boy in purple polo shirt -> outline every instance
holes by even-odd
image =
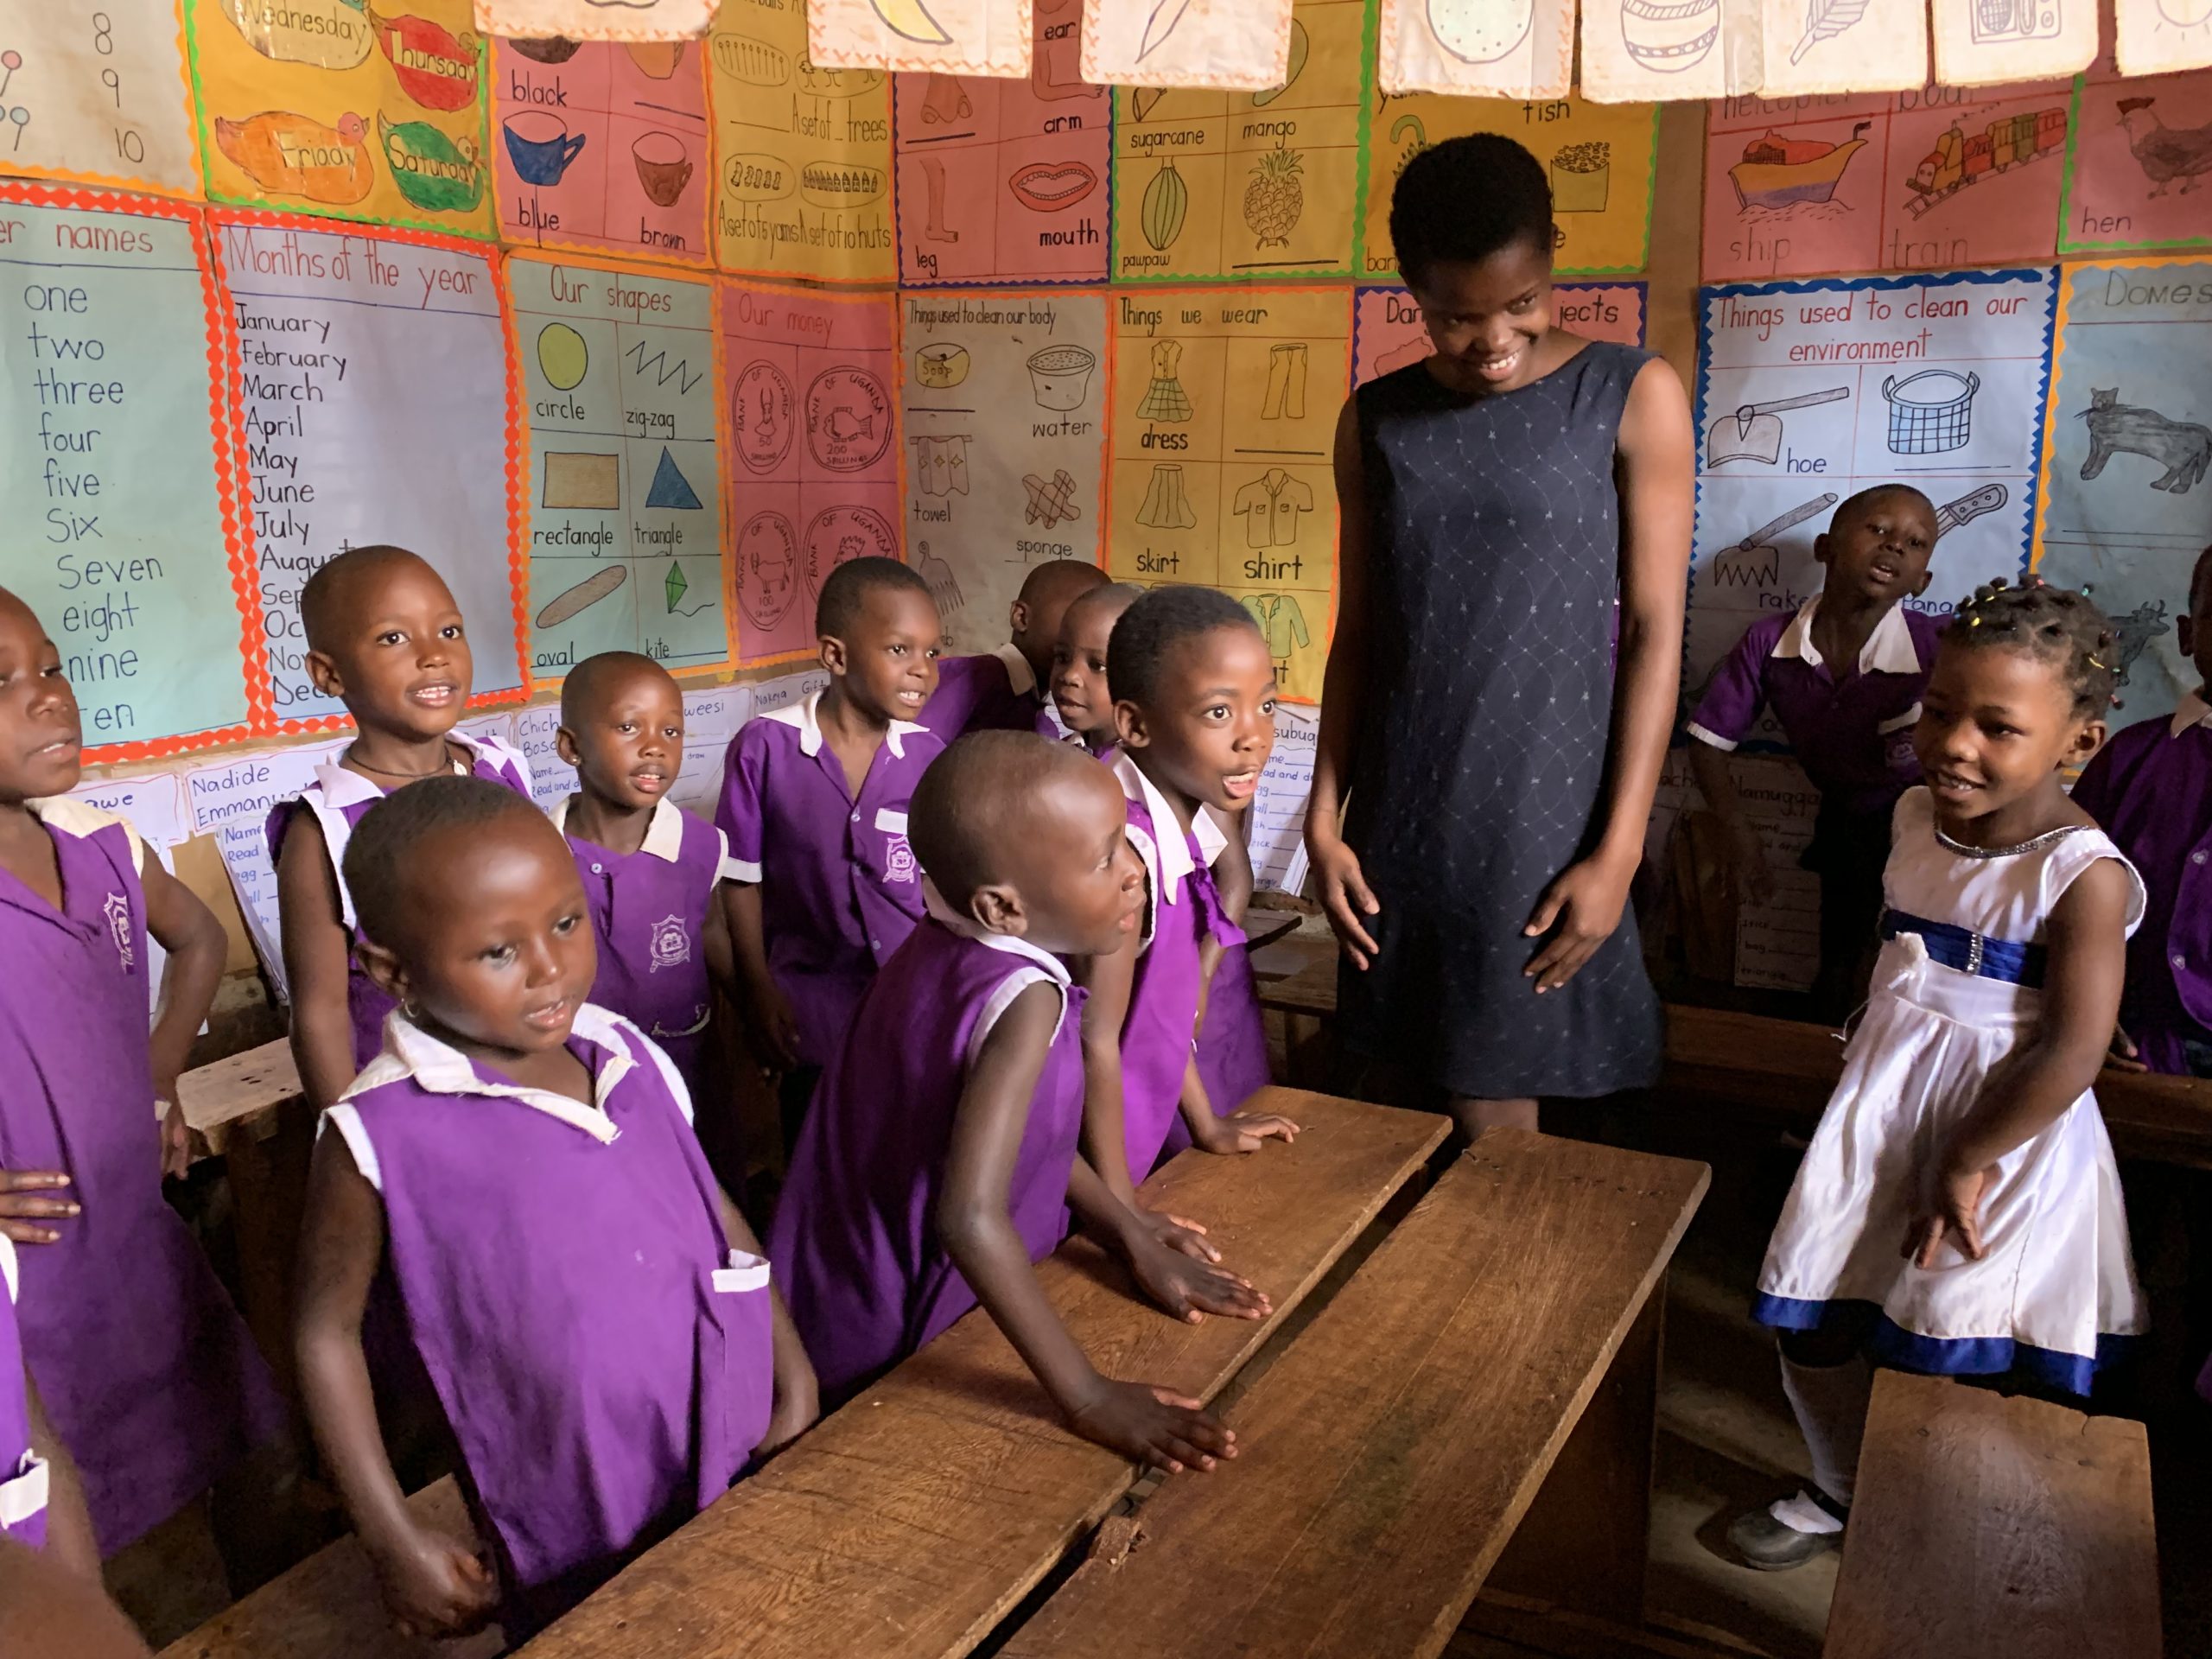
[[[1731,851],[1730,884],[1738,901],[1765,902],[1773,884],[1758,831],[1743,810],[1725,756],[1751,733],[1763,708],[1771,708],[1798,761],[1821,795],[1813,834],[1801,862],[1821,880],[1821,967],[1815,994],[1827,1017],[1842,1018],[1860,998],[1881,909],[1881,882],[1895,802],[1921,775],[1910,741],[1942,620],[1903,604],[1925,592],[1937,531],[1934,508],[1923,492],[1900,482],[1863,490],[1842,503],[1815,543],[1815,558],[1827,569],[1823,590],[1793,614],[1777,613],[1758,620],[1714,670],[1688,725],[1691,768],[1707,803],[1727,831]]]
[[[895,560],[864,556],[835,567],[823,586],[816,614],[821,663],[830,677],[829,687],[797,704],[751,720],[731,743],[716,819],[734,870],[723,897],[749,1038],[762,1066],[782,1076],[779,1093],[788,1148],[821,1068],[835,1055],[863,990],[923,916],[920,873],[906,837],[906,809],[917,782],[945,745],[915,720],[934,690],[941,631],[933,600],[919,575]]]
[[[1103,569],[1080,561],[1062,559],[1032,567],[1009,612],[1010,641],[993,652],[942,659],[938,689],[918,719],[948,744],[967,729],[1030,730],[1056,739],[1065,735],[1054,714],[1052,690],[1053,658],[1067,608],[1077,597],[1109,582]]]

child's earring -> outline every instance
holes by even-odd
[[[411,1023],[420,1023],[420,1009],[411,999],[404,999],[400,1005],[403,1014]]]

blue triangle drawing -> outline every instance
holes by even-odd
[[[702,510],[702,504],[687,479],[677,467],[669,448],[664,445],[645,504],[649,507],[678,510]]]

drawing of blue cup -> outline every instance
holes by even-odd
[[[526,111],[507,118],[503,125],[504,141],[518,175],[525,182],[537,186],[556,186],[587,141],[585,134],[570,135],[560,118],[543,111]]]

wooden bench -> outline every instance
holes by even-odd
[[[1008,1659],[1212,1659],[1220,1655],[1433,1656],[1441,1652],[1494,1566],[1502,1581],[1630,1623],[1641,1618],[1663,1272],[1707,1185],[1703,1166],[1512,1130],[1491,1130],[1457,1163],[1236,1406],[1241,1455],[1224,1476],[1168,1480],[1137,1512],[1134,1548],[1096,1554],[1000,1650]]]
[[[632,1659],[865,1656],[871,1659],[936,1659],[968,1653],[1135,1484],[1131,1464],[1065,1431],[1019,1357],[979,1309],[622,1573],[524,1650],[534,1659],[620,1653]],[[1227,1262],[1270,1293],[1275,1310],[1269,1320],[1174,1323],[1135,1297],[1123,1274],[1089,1243],[1072,1240],[1039,1269],[1046,1290],[1074,1337],[1109,1375],[1169,1385],[1208,1400],[1251,1357],[1427,1160],[1446,1131],[1444,1119],[1272,1089],[1253,1106],[1292,1115],[1305,1132],[1245,1160],[1185,1152],[1143,1186],[1149,1205],[1205,1221]]]
[[[229,1154],[243,1141],[265,1141],[283,1128],[289,1109],[303,1106],[302,1085],[288,1042],[279,1039],[187,1071],[178,1079],[181,1101],[191,1132],[194,1159]]]
[[[2161,1650],[2160,1610],[2147,1440],[2141,1424],[1935,1379],[1886,1371],[1878,1374],[1861,1454],[1853,1522],[1847,1532],[1823,1651],[1827,1659],[1955,1659],[1968,1654],[2005,1655],[2005,1659],[2155,1659]]]

